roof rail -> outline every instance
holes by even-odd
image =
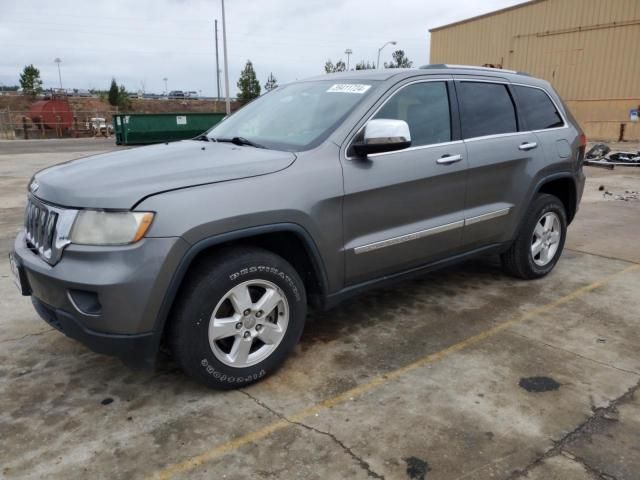
[[[430,64],[419,67],[421,69],[439,69],[448,68],[477,70],[498,72],[502,72],[515,74],[528,75],[527,73],[523,72],[514,71],[514,70],[486,67],[466,65],[442,64]]]

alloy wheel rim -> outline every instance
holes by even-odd
[[[226,365],[238,368],[245,368],[263,361],[273,353],[284,338],[288,326],[290,313],[286,297],[280,288],[272,282],[257,279],[243,282],[230,289],[216,305],[209,322],[208,337],[211,350],[216,358]]]
[[[554,258],[558,250],[562,234],[561,229],[561,224],[559,216],[553,212],[546,212],[537,222],[533,232],[531,243],[531,253],[534,263],[538,266],[544,267],[550,263]]]

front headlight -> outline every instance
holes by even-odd
[[[92,210],[83,210],[78,213],[73,225],[70,236],[71,242],[76,244],[97,245],[120,245],[133,243],[138,241],[144,236],[152,222],[154,214],[150,212],[111,212]]]

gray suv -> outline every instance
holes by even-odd
[[[30,182],[24,229],[17,237],[10,261],[19,287],[45,321],[97,352],[116,355],[129,364],[153,366],[159,350],[169,351],[184,371],[206,385],[218,388],[242,387],[275,372],[302,336],[308,305],[325,310],[359,292],[481,254],[500,254],[507,272],[523,279],[539,278],[551,272],[562,252],[568,226],[576,212],[584,184],[582,165],[586,137],[549,83],[518,72],[431,64],[424,68],[341,73],[290,83],[260,97],[196,139],[103,154],[58,165],[37,173]]]

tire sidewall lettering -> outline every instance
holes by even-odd
[[[275,267],[261,265],[257,265],[240,269],[240,270],[229,275],[229,279],[235,282],[247,275],[258,273],[266,273],[274,275],[286,283],[292,291],[295,298],[298,303],[301,299],[301,295],[295,283],[291,277],[284,272]]]
[[[245,376],[240,375],[240,376],[229,375],[219,371],[212,365],[209,362],[206,358],[203,358],[200,363],[206,373],[217,380],[231,384],[238,384],[255,381],[267,375],[266,371],[262,369],[257,373],[249,374]]]

